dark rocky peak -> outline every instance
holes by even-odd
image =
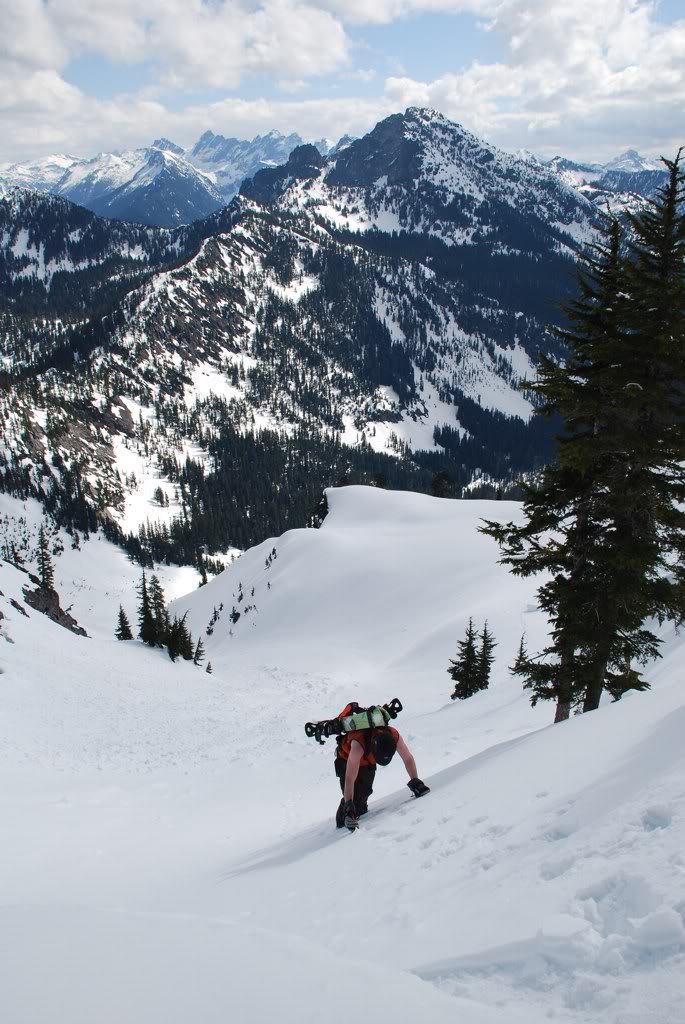
[[[286,166],[288,173],[297,178],[308,178],[316,176],[324,164],[324,158],[316,147],[311,144],[303,144],[296,147],[290,154]]]
[[[459,125],[432,108],[409,107],[403,114],[392,115],[380,122],[366,136],[352,141],[337,152],[334,165],[325,177],[330,185],[355,186],[370,186],[379,182],[389,185],[412,183],[433,169],[434,157],[439,150],[439,161],[485,163],[493,160],[495,151]]]
[[[324,165],[324,158],[312,144],[303,144],[298,146],[290,153],[287,163],[276,167],[268,167],[259,171],[251,178],[246,179],[241,186],[239,194],[261,203],[272,204],[284,191],[293,179],[302,180],[316,177]]]
[[[332,185],[353,186],[371,186],[383,177],[389,184],[408,183],[419,176],[421,148],[417,141],[406,136],[407,114],[395,114],[378,123],[370,133],[354,141],[338,153],[334,164],[326,176],[326,182]]]

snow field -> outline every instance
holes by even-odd
[[[533,709],[508,671],[524,627],[530,650],[539,649],[547,630],[534,604],[535,583],[514,578],[496,563],[496,546],[476,531],[481,517],[514,518],[521,514],[515,503],[450,501],[363,488],[329,491],[330,512],[321,530],[293,531],[247,552],[223,574],[175,601],[173,612],[187,612],[192,633],[203,637],[213,674],[112,636],[120,594],[138,578],[138,570],[105,541],[95,540],[57,559],[60,593],[92,638],[79,639],[30,610],[21,615],[23,573],[0,561],[0,709],[6,738],[0,750],[0,813],[9,837],[0,848],[0,998],[8,1024],[218,1021],[349,1020],[350,1004],[405,1022],[496,1024],[670,1024],[680,1018],[685,976],[685,695],[681,689],[682,638],[665,629],[664,659],[649,673],[655,689],[554,727],[548,705]],[[334,715],[347,700],[384,701],[398,695],[406,705],[397,722],[432,792],[419,803],[410,797],[401,763],[379,770],[368,816],[354,836],[332,826],[339,792],[332,770],[334,746],[305,739],[304,721]],[[498,644],[491,688],[466,702],[452,702],[446,668],[471,614],[479,630],[486,618]],[[167,593],[179,593],[183,580],[167,570]],[[223,604],[211,636],[205,627]]]

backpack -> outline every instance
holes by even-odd
[[[395,719],[403,707],[398,698],[394,699],[385,705],[374,705],[368,708],[362,708],[355,702],[348,703],[342,710],[336,718],[317,722],[309,722],[305,724],[305,732],[308,737],[315,738],[319,743],[324,744],[323,737],[327,737],[353,731],[358,731],[386,726],[391,719]]]
[[[386,726],[393,716],[386,708],[380,705],[374,705],[365,709],[360,708],[358,704],[354,703],[349,704],[338,714],[337,719],[340,723],[343,733],[363,730]]]

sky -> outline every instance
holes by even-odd
[[[432,106],[488,141],[508,150],[526,149],[548,158],[558,153],[577,159],[606,160],[631,147],[651,156],[672,155],[685,140],[685,0],[253,0],[0,0],[0,162],[24,161],[62,152],[80,157],[146,145],[162,135],[187,148],[206,130],[246,139],[275,129],[311,140],[363,134],[384,117],[410,106]]]

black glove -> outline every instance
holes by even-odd
[[[344,810],[345,804],[344,799],[341,799],[338,807],[336,813],[336,828],[344,828],[344,819],[345,815]]]
[[[415,778],[410,780],[407,784],[408,787],[417,798],[427,794],[430,790],[419,778]]]
[[[344,806],[344,825],[351,831],[359,827],[358,814],[355,805],[353,801],[347,801]]]

